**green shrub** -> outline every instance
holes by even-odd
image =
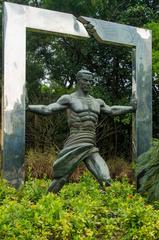
[[[139,184],[140,186],[139,191],[145,193],[146,193],[147,197],[148,197],[148,201],[152,201],[159,200],[159,140],[155,139],[157,140],[154,140],[151,148],[145,153],[140,156],[138,160],[137,165],[136,173],[139,179]]]
[[[2,205],[4,200],[7,199],[9,201],[17,197],[17,193],[14,187],[13,189],[11,186],[10,187],[6,180],[0,178],[0,205]]]
[[[144,198],[136,192],[134,186],[129,184],[127,180],[123,180],[123,182],[114,181],[111,187],[107,188],[105,192],[100,190],[98,184],[89,174],[85,174],[81,179],[79,183],[73,183],[65,185],[61,192],[57,195],[51,193],[47,194],[46,191],[50,183],[50,180],[29,179],[21,189],[17,192],[4,181],[0,181],[0,216],[0,239],[13,240],[48,240],[94,240],[98,239],[105,240],[119,240],[117,239],[128,240],[134,239],[145,240],[158,239],[159,233],[159,211],[152,206],[146,203]],[[158,201],[155,206],[159,205]]]

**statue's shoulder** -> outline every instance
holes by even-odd
[[[99,100],[91,95],[89,95],[89,98],[95,101],[97,101]]]
[[[58,103],[63,104],[69,104],[71,100],[71,94],[66,94],[62,95],[58,100]]]
[[[77,98],[77,96],[76,92],[72,92],[74,93],[69,94],[70,98]]]
[[[110,108],[110,106],[106,104],[104,100],[99,98],[98,100],[97,98],[98,103],[99,103],[101,108],[103,107],[106,108],[104,107],[109,108]]]
[[[101,98],[96,98],[96,100],[100,105],[104,105],[105,104],[104,100],[100,99]]]

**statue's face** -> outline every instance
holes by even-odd
[[[92,84],[92,76],[90,75],[86,75],[84,74],[79,81],[79,87],[84,93],[88,93]]]

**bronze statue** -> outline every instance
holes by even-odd
[[[29,105],[28,108],[29,111],[44,115],[52,114],[55,112],[66,110],[67,111],[68,123],[70,130],[70,134],[67,140],[64,145],[64,148],[59,152],[57,160],[54,162],[53,169],[54,178],[52,183],[47,191],[56,193],[59,192],[68,179],[70,175],[75,169],[82,160],[90,172],[92,173],[99,183],[101,187],[106,186],[110,186],[110,176],[108,167],[106,163],[100,155],[98,149],[95,144],[96,132],[96,128],[99,114],[102,112],[108,115],[118,115],[128,113],[136,110],[135,104],[134,106],[113,106],[111,107],[105,104],[105,102],[101,99],[96,99],[89,95],[89,90],[91,83],[93,79],[93,75],[90,71],[84,70],[80,70],[76,76],[78,84],[78,89],[74,93],[67,95],[67,94],[62,96],[54,103],[47,105],[49,106],[41,105]]]

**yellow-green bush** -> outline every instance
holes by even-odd
[[[134,186],[129,184],[126,180],[122,182],[114,181],[111,187],[107,188],[105,192],[101,191],[97,183],[89,174],[82,176],[80,183],[73,183],[66,185],[58,195],[45,193],[51,180],[30,179],[25,184],[18,192],[11,187],[2,179],[0,185],[0,239],[13,240],[59,240],[79,240],[83,239],[90,240],[94,240],[98,239],[105,240],[116,240],[120,239],[125,240],[135,239],[140,240],[145,240],[158,239],[159,233],[159,211],[146,203],[144,198],[135,192]]]

